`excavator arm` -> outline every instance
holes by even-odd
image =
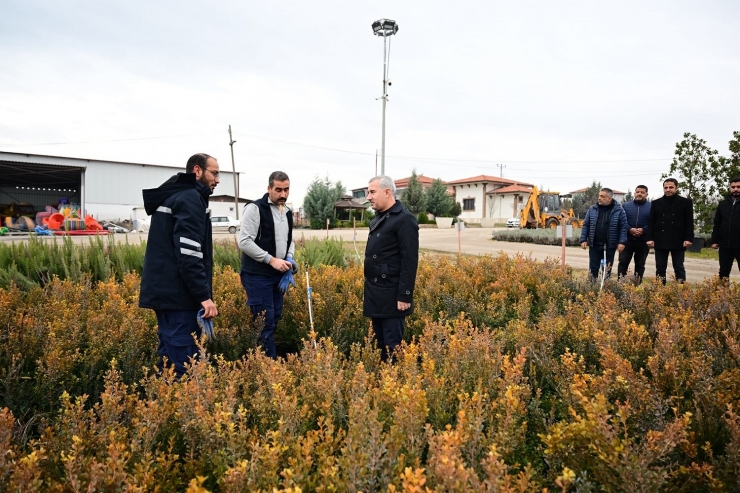
[[[540,219],[539,198],[540,193],[538,188],[534,186],[530,194],[529,199],[520,213],[520,228],[538,228]]]

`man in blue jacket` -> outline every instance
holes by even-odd
[[[646,260],[650,250],[647,244],[647,235],[651,204],[647,199],[648,193],[648,188],[644,185],[639,185],[635,188],[634,199],[622,205],[627,218],[628,230],[628,240],[624,250],[619,253],[618,274],[619,278],[626,277],[629,265],[634,254],[635,267],[634,273],[637,278],[638,283],[641,283],[644,275]]]
[[[157,315],[159,343],[158,348],[160,371],[166,364],[173,365],[178,379],[186,372],[185,364],[199,353],[192,334],[201,337],[201,331],[197,319],[200,308],[204,310],[203,318],[212,318],[218,315],[218,310],[212,299],[212,238],[211,223],[207,215],[209,197],[219,182],[219,165],[215,158],[199,152],[188,160],[184,173],[177,173],[158,188],[144,190],[143,195],[146,212],[152,216],[148,237],[141,283],[139,307],[153,309]]]
[[[580,239],[583,250],[590,246],[589,255],[589,270],[592,278],[597,279],[602,259],[606,258],[606,277],[609,277],[616,250],[623,252],[627,239],[627,219],[623,208],[613,200],[613,191],[608,188],[602,188],[599,193],[597,203],[588,209],[582,230]]]

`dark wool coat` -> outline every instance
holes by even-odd
[[[397,200],[392,207],[375,218],[371,223],[365,254],[364,269],[364,295],[363,312],[365,316],[373,318],[392,318],[409,316],[413,311],[413,295],[418,264],[419,246],[419,228],[416,218]],[[397,310],[397,301],[411,303],[411,307],[403,312]]]
[[[684,241],[694,242],[693,204],[690,198],[675,195],[671,197],[661,197],[652,202],[647,240],[655,242],[654,247],[658,249],[682,249]]]
[[[721,247],[728,248],[740,248],[740,200],[734,203],[730,197],[719,202],[714,221],[714,225],[711,237],[711,244],[717,244]]]

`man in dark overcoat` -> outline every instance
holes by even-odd
[[[719,202],[715,215],[711,241],[712,248],[719,249],[719,277],[728,280],[734,261],[740,266],[740,176],[730,179],[730,195],[725,199]]]
[[[684,265],[685,249],[693,244],[694,236],[693,204],[690,198],[683,197],[678,194],[678,181],[674,178],[669,178],[663,182],[664,196],[653,201],[650,214],[647,238],[647,245],[655,250],[656,275],[665,285],[668,257],[670,253],[675,276],[678,282],[685,283],[686,275]]]
[[[386,361],[403,339],[405,317],[413,312],[413,296],[418,263],[419,241],[419,230],[417,220],[395,197],[395,184],[389,176],[378,176],[369,181],[367,199],[377,214],[370,224],[368,240],[365,253],[364,270],[364,291],[363,314],[371,319],[377,343],[381,350],[381,359]]]

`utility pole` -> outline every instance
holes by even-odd
[[[235,170],[233,144],[237,142],[233,140],[232,136],[231,125],[229,125],[228,131],[230,140],[229,144],[231,148],[232,171],[233,175],[234,187],[234,191],[235,209],[236,219],[239,220],[239,204],[238,181],[238,177]]]
[[[500,168],[500,177],[503,177],[503,168],[504,168],[507,166],[503,164],[497,164],[496,166]]]

